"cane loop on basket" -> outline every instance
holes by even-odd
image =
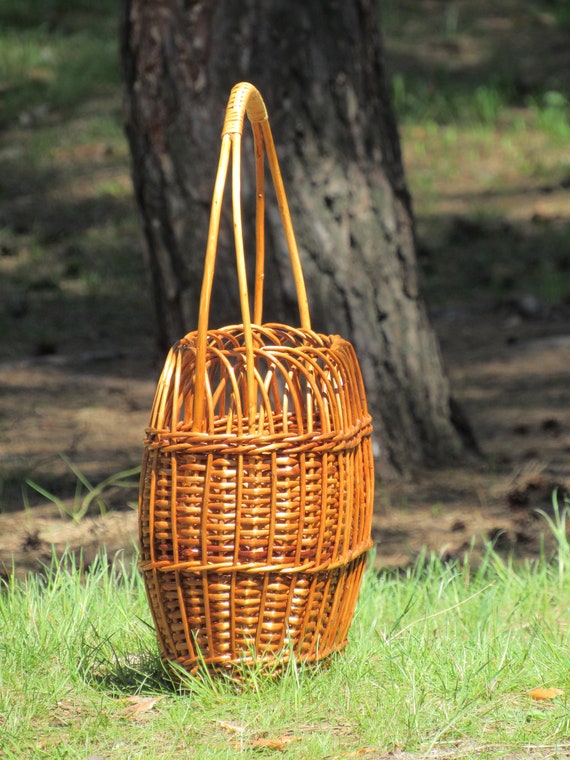
[[[241,209],[241,141],[246,113],[251,123],[253,131],[256,172],[256,260],[254,306],[254,324],[261,324],[263,307],[264,251],[264,155],[266,151],[288,247],[298,299],[301,327],[311,330],[308,302],[300,259],[282,178],[264,102],[258,90],[250,83],[240,83],[233,88],[227,107],[222,136],[222,145],[213,196],[199,312],[196,375],[196,389],[193,420],[193,431],[200,431],[203,427],[205,380],[204,372],[209,314],[223,198],[230,156],[232,160],[232,205],[239,293],[247,363],[248,417],[251,428],[255,425],[257,390],[254,374],[252,325],[246,272]]]
[[[361,372],[353,346],[340,336],[313,332],[300,259],[264,100],[253,85],[241,82],[231,91],[222,132],[220,156],[214,187],[197,328],[180,339],[170,350],[157,386],[146,434],[139,497],[140,564],[163,660],[194,672],[201,664],[232,671],[243,662],[272,667],[292,657],[313,662],[345,647],[371,543],[374,476],[371,436],[372,428]],[[286,239],[299,308],[299,327],[263,321],[265,174],[268,163]],[[241,323],[214,329],[208,325],[223,198],[230,166],[233,222]],[[252,126],[255,161],[255,283],[251,313],[246,273],[240,192],[241,144],[246,116]]]

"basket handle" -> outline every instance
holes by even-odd
[[[264,268],[264,157],[266,153],[275,190],[292,267],[299,308],[301,327],[310,330],[311,325],[304,279],[287,200],[265,105],[259,92],[251,83],[243,82],[234,86],[229,97],[222,133],[221,149],[212,202],[198,319],[196,361],[196,376],[192,428],[195,433],[203,429],[204,421],[207,334],[213,281],[223,198],[230,158],[232,158],[232,203],[237,269],[246,358],[247,401],[250,426],[254,423],[258,390],[255,383],[253,337],[245,261],[241,209],[241,141],[246,114],[251,123],[254,139],[256,186],[256,257],[253,323],[258,324],[262,321]]]

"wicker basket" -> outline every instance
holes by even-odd
[[[337,335],[325,336],[312,332],[303,276],[264,102],[255,87],[243,82],[232,89],[223,130],[221,153],[213,200],[197,331],[187,334],[170,350],[156,393],[145,444],[141,479],[139,521],[143,573],[163,659],[193,671],[201,664],[232,668],[245,661],[274,667],[291,657],[312,662],[344,647],[371,542],[371,524],[374,480],[371,441],[372,428],[358,362],[351,344]],[[299,304],[301,327],[262,323],[264,173],[265,153],[271,171],[289,249]],[[214,330],[207,328],[222,201],[231,156],[232,162],[232,197],[242,324]],[[240,145],[246,112],[253,129],[256,164],[256,267],[253,321],[251,317],[246,279],[240,205]]]

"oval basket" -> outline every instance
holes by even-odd
[[[219,166],[214,192],[197,330],[185,336],[171,349],[158,384],[145,441],[139,503],[141,565],[163,660],[193,671],[202,665],[233,669],[244,662],[279,667],[291,657],[306,661],[316,661],[345,647],[371,542],[374,475],[371,441],[372,428],[359,366],[352,344],[336,335],[326,336],[312,331],[300,262],[264,102],[253,84],[241,83],[232,90],[226,112]],[[290,255],[300,312],[300,327],[262,322],[264,263],[264,185],[265,155],[272,175]],[[237,268],[242,324],[210,330],[209,313],[223,194],[231,157],[232,193]],[[246,113],[252,125],[256,163],[256,271],[252,320],[247,286],[240,205],[241,140]]]

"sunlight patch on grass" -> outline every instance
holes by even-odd
[[[22,126],[31,126],[38,119],[43,119],[53,110],[74,108],[89,98],[116,88],[120,81],[116,37],[116,29],[97,28],[91,23],[85,28],[70,31],[61,26],[54,30],[40,24],[24,28],[4,28],[1,34],[0,57],[0,79],[3,83],[3,120],[8,123],[18,120]],[[113,21],[109,16],[107,22]]]
[[[496,209],[496,195],[503,195],[508,202],[509,193],[515,196],[536,187],[536,181],[547,180],[552,187],[567,181],[570,173],[570,158],[561,161],[560,148],[547,135],[537,132],[527,134],[523,137],[514,131],[502,131],[471,129],[458,130],[456,126],[438,127],[429,124],[405,126],[401,129],[406,170],[413,195],[420,213],[424,213],[426,204],[438,204],[436,209],[446,211],[438,205],[447,198],[457,198],[468,193],[480,204],[485,201],[484,193],[489,193],[491,206]]]

